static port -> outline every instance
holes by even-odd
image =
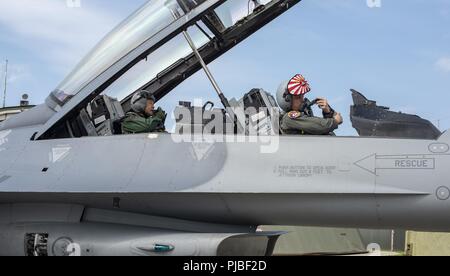
[[[429,151],[433,153],[445,153],[449,151],[450,149],[449,145],[442,143],[434,143],[429,146]]]

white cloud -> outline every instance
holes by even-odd
[[[8,0],[0,0],[0,22],[14,39],[9,41],[20,47],[30,50],[35,54],[49,62],[53,65],[63,68],[71,67],[110,30],[120,21],[120,18],[116,18],[111,14],[97,8],[84,5],[79,8],[69,8],[64,0],[16,0],[12,1]]]
[[[30,76],[30,72],[28,67],[25,65],[19,64],[15,64],[11,65],[11,63],[8,67],[8,83],[11,84],[25,79]],[[2,76],[4,76],[5,72],[4,66],[3,64],[2,72]]]
[[[442,57],[436,62],[435,66],[440,70],[447,73],[450,73],[450,57]]]
[[[7,80],[8,84],[12,84],[25,79],[30,76],[30,72],[28,66],[21,64],[8,64],[8,71]],[[6,68],[4,60],[0,65],[0,78],[1,84],[2,86],[5,78]],[[3,88],[1,85],[0,87]]]

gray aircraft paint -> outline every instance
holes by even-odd
[[[108,254],[136,255],[135,242],[150,237],[176,247],[175,255],[212,255],[237,253],[218,248],[225,242],[239,244],[232,237],[245,237],[246,241],[253,241],[258,235],[267,238],[267,243],[273,243],[281,233],[255,233],[255,225],[292,225],[379,228],[405,228],[415,230],[450,231],[450,193],[448,180],[450,133],[446,132],[437,140],[347,137],[279,136],[279,148],[271,153],[262,153],[263,142],[233,142],[229,143],[189,142],[176,143],[179,137],[168,134],[151,134],[47,140],[36,140],[106,81],[154,44],[180,30],[210,7],[223,1],[208,1],[158,35],[159,39],[150,39],[123,57],[120,61],[98,76],[63,107],[57,107],[50,97],[45,105],[39,106],[0,124],[0,255],[23,255],[24,235],[46,233],[49,247],[58,246],[70,239],[83,245],[109,241],[119,246],[114,253],[98,247],[94,252],[99,255]],[[254,247],[252,253],[263,254],[262,247]],[[274,1],[279,5],[297,1]],[[187,244],[183,242],[191,238],[197,242]],[[167,229],[161,229],[161,221],[167,225]],[[119,233],[128,237],[121,241]],[[235,139],[250,137],[229,136]]]
[[[0,176],[9,176],[0,183],[1,202],[8,202],[8,193],[24,192],[22,201],[33,200],[38,193],[39,200],[52,202],[53,194],[66,194],[67,203],[85,203],[78,198],[71,202],[69,193],[80,194],[87,201],[95,194],[121,198],[121,207],[127,210],[162,215],[167,211],[172,216],[203,221],[233,223],[246,224],[245,216],[251,217],[247,225],[268,224],[350,226],[413,228],[433,230],[449,230],[450,221],[444,218],[450,207],[450,201],[439,195],[437,191],[445,191],[446,183],[441,182],[445,177],[450,158],[447,152],[435,153],[432,149],[435,144],[448,145],[448,134],[444,134],[438,141],[349,137],[308,137],[280,136],[280,149],[274,154],[260,154],[261,143],[211,143],[211,152],[199,161],[194,153],[194,143],[175,143],[169,134],[99,137],[38,141],[22,140],[32,135],[34,129],[26,128],[7,132],[2,145],[3,151],[18,157],[11,160],[5,156],[0,162],[7,165]],[[406,160],[427,160],[433,166],[413,168],[395,167],[396,162]],[[193,203],[175,204],[176,198],[194,198]],[[103,208],[113,207],[110,201],[97,207],[93,198],[88,206]]]

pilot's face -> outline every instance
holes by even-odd
[[[302,105],[304,101],[304,95],[297,95],[299,96],[293,95],[292,98],[292,111],[300,111]]]
[[[154,104],[155,104],[153,100],[147,100],[147,104],[145,110],[145,114],[148,116],[152,116],[154,112]]]

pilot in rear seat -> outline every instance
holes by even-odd
[[[283,134],[294,135],[334,135],[333,131],[334,131],[343,123],[343,119],[340,113],[335,112],[329,105],[327,100],[323,98],[319,98],[310,103],[305,97],[305,95],[312,90],[305,78],[301,75],[296,75],[288,82],[283,83],[278,90],[277,95],[277,100],[280,106],[286,113],[283,117],[281,123],[281,130]],[[316,103],[323,112],[323,118],[314,117],[310,107]]]
[[[131,100],[131,107],[132,111],[126,114],[126,118],[123,120],[122,127],[122,132],[125,134],[137,134],[144,133],[161,132],[165,132],[165,122],[167,115],[163,109],[159,108],[156,110],[154,110],[154,105],[156,101],[155,97],[149,92],[145,90],[141,90],[134,95]]]

